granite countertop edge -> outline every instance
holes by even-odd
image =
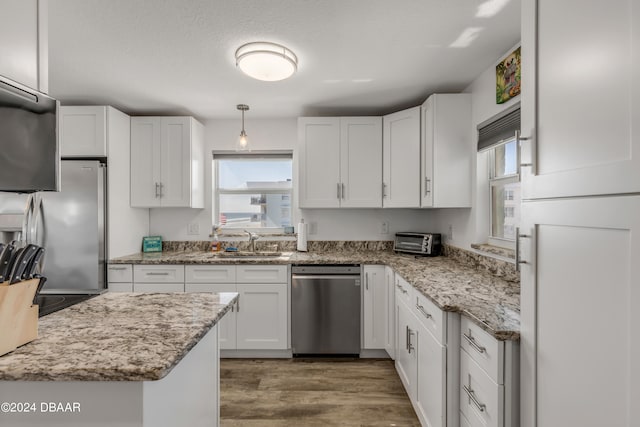
[[[139,297],[145,295],[156,300],[164,297],[172,299],[179,295],[193,297],[197,294],[103,294],[103,295],[41,318],[42,322],[38,339],[0,357],[0,381],[59,381],[132,382],[161,380],[170,373],[231,308],[238,296],[222,301],[195,301],[200,305],[192,311],[199,311],[194,322],[190,324],[186,318],[180,318],[187,323],[171,328],[171,337],[164,342],[165,348],[158,350],[154,341],[142,345],[142,351],[147,351],[152,357],[144,357],[144,363],[137,362],[142,356],[135,351],[140,351],[139,334],[161,335],[165,318],[152,319],[159,324],[145,322],[144,314],[138,318],[120,319],[125,324],[117,324],[124,329],[122,335],[115,338],[121,348],[112,349],[106,343],[114,338],[114,330],[106,330],[107,323],[95,326],[97,331],[90,331],[81,339],[66,330],[80,316],[83,320],[93,312],[97,315],[117,311],[118,304],[124,304],[120,300],[132,295]],[[58,335],[73,336],[72,341],[60,343]],[[139,346],[136,350],[129,350],[131,343]],[[110,353],[116,355],[116,360],[110,359]],[[83,325],[76,325],[82,334]],[[215,310],[215,314],[210,313],[209,309]]]
[[[110,260],[110,264],[183,264],[187,265],[274,264],[282,265],[311,264],[355,264],[386,265],[392,268],[418,291],[444,311],[459,313],[467,317],[498,340],[512,340],[516,341],[520,340],[519,297],[517,302],[502,303],[498,302],[492,305],[487,298],[493,298],[497,301],[515,298],[510,294],[508,299],[498,289],[509,289],[516,286],[519,296],[519,285],[463,265],[446,257],[419,257],[397,254],[385,251],[323,252],[294,252],[287,256],[275,258],[270,257],[246,259],[215,258],[208,252],[190,252],[167,252],[151,255],[139,253]],[[509,325],[503,325],[489,319],[489,308],[494,312],[502,310]],[[433,278],[440,273],[440,269],[449,273],[450,286]],[[455,291],[463,281],[462,276],[468,286],[464,294]],[[454,294],[441,295],[443,290]],[[487,293],[473,295],[481,290]],[[430,278],[429,272],[430,268],[433,272]],[[433,285],[439,286],[437,290]]]

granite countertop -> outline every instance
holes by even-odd
[[[223,316],[237,298],[237,293],[210,294],[206,293],[139,294],[131,293],[107,293],[39,319],[39,338],[5,355],[0,357],[0,380],[29,381],[147,381],[158,380],[166,376]]]
[[[198,251],[188,252],[166,252],[159,254],[136,254],[111,260],[110,263],[149,264],[322,264],[383,264],[389,266],[415,288],[445,311],[458,312],[468,317],[496,338],[500,340],[518,340],[520,328],[520,284],[502,279],[491,274],[465,265],[448,257],[419,257],[398,254],[388,251],[365,251],[294,252],[275,259],[271,257],[244,259],[215,258],[211,253]]]

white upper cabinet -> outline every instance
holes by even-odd
[[[44,92],[48,92],[48,21],[47,0],[3,0],[0,16],[0,65],[0,75],[6,77],[31,88]]]
[[[131,117],[131,207],[185,207],[200,208],[204,207],[204,185],[203,128],[201,124],[191,117]]]
[[[552,0],[529,0],[522,3],[522,136],[527,139],[522,141],[522,163],[533,165],[522,167],[522,198],[529,199],[640,192],[640,56],[640,9],[635,1],[611,2],[590,2],[587,8],[581,0],[556,1]]]
[[[398,208],[407,208],[420,207],[420,107],[415,107],[406,110],[383,116],[383,207]]]
[[[62,106],[60,109],[60,125],[59,129],[61,156],[107,156],[107,124],[108,106]]]
[[[339,190],[340,184],[340,119],[335,117],[322,118],[312,117],[298,118],[299,162],[299,208],[336,208],[340,206]]]
[[[380,117],[330,117],[324,118],[306,117],[299,118],[298,126],[300,150],[299,155],[299,208],[381,207],[382,121]]]
[[[422,106],[421,147],[421,206],[438,208],[443,207],[471,207],[472,158],[475,154],[470,138],[469,130],[471,122],[471,96],[467,94],[434,94],[429,97]]]

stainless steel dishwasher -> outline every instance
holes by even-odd
[[[293,265],[292,271],[291,316],[292,348],[293,356],[308,355],[360,355],[361,288],[360,265]]]

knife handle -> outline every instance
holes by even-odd
[[[39,279],[39,282],[32,303],[34,305],[38,304],[37,303],[37,299],[39,295],[41,290],[45,283],[47,279],[47,278],[38,274],[37,274],[33,277]]]

